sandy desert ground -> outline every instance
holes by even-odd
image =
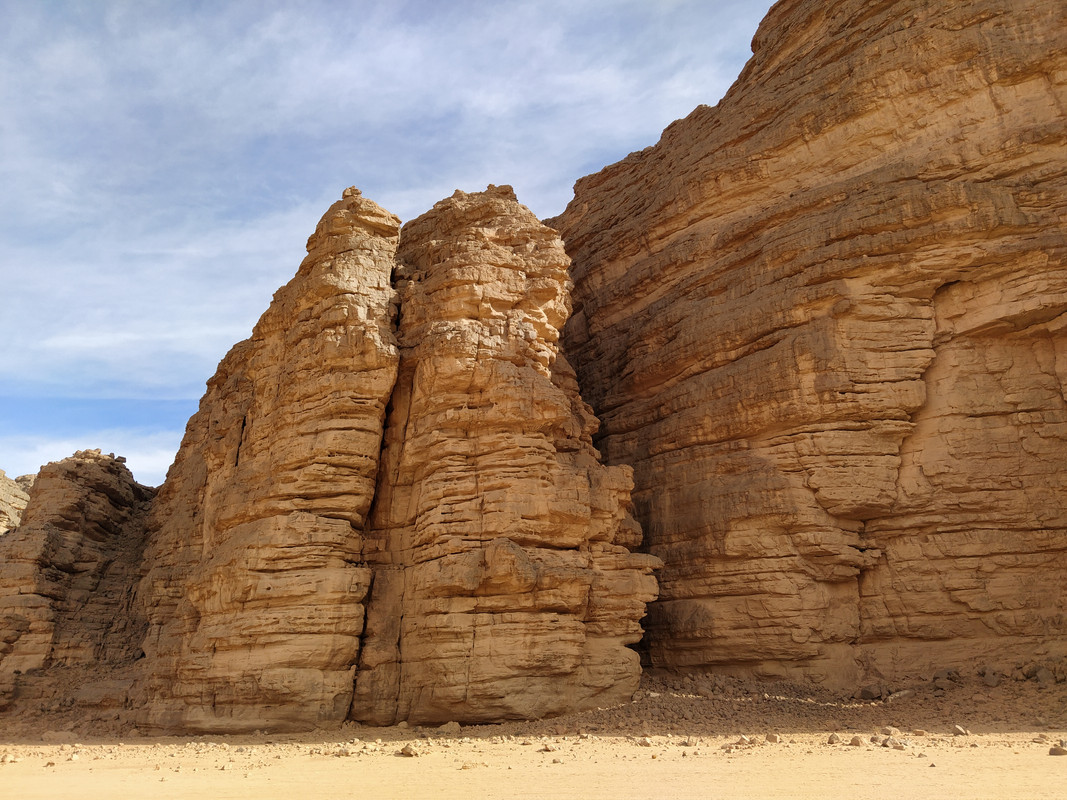
[[[1067,798],[1067,757],[1053,757],[1067,736],[1067,685],[1011,680],[990,688],[976,675],[911,685],[888,701],[854,701],[795,685],[759,685],[719,679],[647,678],[636,700],[624,706],[539,722],[470,726],[368,728],[359,726],[299,735],[210,736],[148,738],[129,730],[100,736],[75,724],[62,731],[54,720],[0,719],[0,798],[105,798],[146,795],[181,798],[502,798],[754,798],[836,797],[847,798]]]

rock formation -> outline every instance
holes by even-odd
[[[140,566],[145,511],[154,491],[135,482],[122,460],[96,451],[80,451],[70,458],[46,465],[37,477],[19,527],[3,537],[0,576],[0,708],[12,698],[18,676],[24,675],[23,684],[45,670],[68,667],[127,664],[135,660],[145,629],[132,592]],[[69,698],[78,691],[88,699],[98,687],[76,684],[59,687],[54,680],[42,696],[64,691]]]
[[[1067,124],[1067,7],[1057,0],[861,3],[784,0],[773,7],[753,40],[754,56],[724,100],[668,127],[658,144],[578,182],[573,202],[556,221],[573,261],[575,310],[563,337],[584,394],[604,424],[598,442],[607,462],[635,467],[634,503],[651,552],[664,559],[660,601],[650,609],[648,643],[652,664],[850,681],[862,673],[891,676],[984,658],[1067,647],[1067,408],[1063,397],[1067,373]]]
[[[145,575],[139,590],[150,624],[145,642],[147,725],[159,729],[227,730],[308,727],[343,720],[348,711],[371,573],[363,559],[363,530],[374,493],[386,406],[396,377],[398,355],[393,328],[396,295],[390,281],[400,220],[351,189],[325,215],[308,242],[308,254],[295,277],[277,293],[249,339],[236,345],[222,361],[197,412],[190,421],[178,455],[152,509]]]
[[[590,440],[596,421],[579,396],[570,366],[557,353],[558,332],[569,312],[567,257],[557,235],[516,202],[510,187],[492,187],[484,194],[456,194],[403,228],[398,256],[400,370],[388,420],[382,472],[369,531],[367,557],[375,566],[374,587],[351,715],[373,723],[465,721],[486,722],[511,718],[533,718],[624,701],[636,690],[640,669],[637,654],[624,646],[639,641],[645,603],[655,597],[654,557],[628,552],[642,537],[629,514],[630,468],[601,466]]]
[[[154,729],[234,730],[308,728],[353,718],[377,722],[474,721],[535,717],[621,700],[634,692],[640,672],[637,655],[625,646],[639,641],[645,602],[655,597],[654,557],[628,553],[641,534],[629,514],[630,469],[601,467],[590,440],[596,421],[578,396],[572,372],[555,348],[568,308],[567,258],[557,234],[542,225],[504,187],[448,200],[400,232],[398,219],[351,189],[322,217],[297,276],[278,293],[249,340],[236,345],[219,366],[151,512],[140,600],[147,618],[143,724]],[[398,350],[393,271],[401,288]]]
[[[28,494],[20,484],[19,479],[13,480],[7,477],[4,471],[0,469],[0,536],[18,525],[28,500]]]
[[[0,702],[35,711],[77,703],[154,730],[307,729],[344,722],[477,722],[545,716],[623,701],[637,688],[640,620],[660,585],[644,645],[653,666],[813,679],[841,686],[954,666],[1067,655],[1067,128],[1067,9],[1060,0],[969,0],[953,3],[780,0],[755,35],[754,56],[724,100],[668,127],[659,143],[579,182],[568,210],[546,228],[503,187],[455,195],[408,225],[350,188],[319,222],[303,263],[245,340],[222,360],[159,494],[136,484],[119,460],[88,451],[42,470],[17,528],[0,537]],[[23,495],[0,475],[0,533],[16,522]]]

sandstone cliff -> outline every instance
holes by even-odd
[[[363,528],[374,493],[385,410],[396,376],[398,356],[393,329],[396,296],[390,281],[400,220],[351,189],[323,217],[308,244],[308,254],[294,279],[279,291],[249,339],[236,345],[221,362],[197,413],[190,421],[178,455],[154,504],[140,597],[150,623],[146,639],[146,724],[152,727],[233,730],[338,724],[348,712],[371,572],[363,562]]]
[[[33,487],[20,526],[0,539],[0,708],[11,699],[16,683],[23,683],[22,695],[34,699],[50,698],[61,692],[70,701],[79,692],[88,700],[99,687],[44,680],[44,687],[35,695],[35,679],[46,671],[68,667],[110,665],[119,670],[136,660],[145,628],[132,591],[140,565],[145,511],[154,491],[136,483],[123,461],[96,451],[78,451],[73,457],[43,466]]]
[[[352,712],[354,718],[375,723],[464,721],[479,722],[543,716],[627,700],[637,687],[640,671],[637,654],[625,646],[639,641],[645,603],[656,596],[655,558],[627,552],[642,536],[629,514],[630,468],[601,466],[590,440],[596,422],[579,396],[570,366],[557,354],[558,331],[569,313],[567,258],[558,236],[517,203],[510,187],[491,188],[485,193],[455,195],[403,228],[398,255],[400,369],[387,426],[382,474],[368,536],[375,580]]]
[[[308,728],[353,718],[371,721],[476,721],[536,717],[624,699],[636,689],[641,667],[629,645],[639,640],[646,601],[655,597],[654,556],[629,554],[641,535],[629,512],[630,469],[600,466],[590,440],[596,421],[579,397],[572,371],[557,353],[558,332],[569,310],[566,254],[559,239],[503,188],[473,195],[458,194],[400,232],[398,219],[351,189],[321,220],[295,279],[278,292],[250,339],[235,346],[219,366],[152,509],[139,598],[146,617],[142,723],[154,729],[234,730]]]
[[[308,256],[245,341],[222,359],[159,495],[135,483],[120,461],[89,451],[41,470],[18,528],[0,537],[0,706],[14,699],[20,713],[83,704],[157,730],[306,729],[345,721],[475,722],[550,715],[625,700],[637,685],[640,621],[662,575],[644,646],[652,665],[814,679],[840,685],[986,660],[995,664],[1067,655],[1067,157],[1067,10],[1059,0],[966,0],[956,3],[781,0],[758,30],[752,59],[723,101],[667,128],[658,144],[580,181],[569,209],[546,228],[504,187],[453,196],[408,225],[351,189],[329,210],[308,242]],[[0,522],[8,526],[20,509],[6,498]]]
[[[28,494],[17,480],[10,479],[3,470],[0,470],[0,536],[13,528],[17,527],[28,500]]]
[[[717,108],[701,107],[666,130],[659,143],[577,183],[573,203],[554,221],[573,259],[575,313],[565,331],[565,349],[603,426],[598,443],[608,463],[635,467],[634,500],[650,551],[664,559],[660,601],[650,609],[648,644],[653,664],[849,680],[860,674],[899,675],[943,665],[1067,647],[1067,408],[1063,397],[1067,367],[1067,6],[1057,0],[971,0],[949,3],[781,0],[754,36],[754,57]]]

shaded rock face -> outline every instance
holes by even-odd
[[[456,194],[403,228],[398,256],[400,369],[387,426],[378,493],[368,532],[367,558],[374,566],[374,586],[352,710],[354,719],[381,724],[459,720],[474,722],[537,717],[620,702],[632,696],[640,676],[639,656],[625,646],[639,641],[645,602],[655,597],[654,557],[628,552],[642,537],[629,512],[630,468],[602,466],[590,440],[596,420],[580,398],[571,368],[557,353],[558,331],[569,313],[567,257],[557,235],[516,202],[510,187],[491,188],[484,194]]]
[[[560,241],[503,187],[447,200],[400,232],[398,219],[352,190],[326,213],[308,244],[308,255],[295,278],[278,292],[250,339],[235,346],[219,366],[151,512],[139,599],[147,619],[141,692],[147,728],[201,730],[305,729],[344,721],[487,721],[558,713],[627,699],[636,688],[640,671],[635,651],[646,601],[655,596],[654,556],[629,554],[641,535],[629,512],[630,468],[600,466],[590,440],[596,420],[579,397],[572,370],[557,354],[558,331],[568,314],[567,258]]]
[[[784,0],[774,6],[753,40],[754,58],[717,108],[702,107],[667,129],[659,143],[577,183],[574,202],[554,221],[573,259],[575,310],[563,338],[584,394],[603,422],[598,444],[608,463],[634,466],[636,511],[651,552],[664,559],[660,600],[650,608],[648,643],[652,664],[850,681],[860,672],[890,676],[993,654],[1004,657],[1067,643],[1067,413],[1063,390],[1067,369],[1067,174],[1066,169],[1067,9],[1057,0],[861,3]]]
[[[7,477],[4,471],[0,469],[0,536],[18,525],[28,500],[28,493],[19,482],[20,479],[13,480]]]
[[[133,599],[143,542],[145,514],[154,491],[136,483],[121,459],[94,451],[80,451],[70,458],[44,466],[33,485],[20,525],[0,540],[0,708],[12,698],[17,684],[29,682],[23,694],[38,699],[59,693],[90,692],[91,686],[59,686],[46,681],[43,688],[35,685],[34,676],[50,669],[90,665],[122,671],[136,660],[145,630],[144,618]]]

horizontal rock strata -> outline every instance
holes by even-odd
[[[573,261],[575,311],[563,338],[584,394],[604,423],[598,443],[608,463],[635,467],[635,505],[651,551],[664,560],[660,601],[650,609],[649,653],[654,664],[852,681],[860,673],[891,675],[974,658],[1067,647],[1067,461],[1067,414],[1063,391],[1067,358],[1067,161],[1067,9],[1056,0],[867,3],[784,0],[775,5],[753,39],[754,57],[717,108],[702,107],[666,130],[659,143],[577,183],[574,201],[556,221]]]
[[[629,512],[630,468],[600,466],[590,438],[596,424],[556,343],[568,310],[567,258],[558,236],[517,203],[509,187],[477,195],[458,195],[400,232],[398,219],[351,189],[321,220],[297,276],[278,293],[249,340],[236,345],[219,366],[152,509],[139,598],[148,623],[139,691],[145,705],[140,724],[155,730],[307,729],[353,718],[368,721],[479,721],[536,717],[622,700],[634,692],[641,671],[635,651],[646,601],[656,596],[655,557],[629,553],[641,535]]]
[[[244,730],[312,727],[342,721],[348,712],[371,572],[362,562],[363,528],[374,493],[385,408],[395,380],[398,358],[393,329],[395,293],[390,282],[400,220],[350,189],[324,216],[308,243],[308,254],[294,279],[279,291],[249,339],[236,345],[221,362],[196,415],[191,418],[177,458],[153,508],[140,597],[150,622],[146,638],[145,725],[155,729]]]
[[[474,722],[537,717],[625,701],[637,687],[640,671],[637,654],[625,646],[639,641],[645,603],[656,596],[655,557],[628,552],[642,538],[629,513],[630,468],[601,466],[590,440],[596,421],[580,398],[571,368],[557,353],[558,332],[569,312],[567,257],[558,236],[517,203],[510,187],[490,188],[486,193],[454,195],[402,229],[397,274],[401,302],[399,379],[392,400],[376,504],[367,536],[375,578],[352,715],[373,723],[465,721]]]

